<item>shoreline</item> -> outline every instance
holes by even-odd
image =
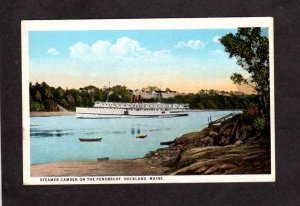
[[[162,175],[168,168],[161,165],[161,160],[154,161],[149,159],[143,158],[139,158],[137,159],[111,160],[104,160],[100,161],[94,160],[70,161],[58,162],[45,163],[30,165],[30,172],[32,177],[48,176],[120,176],[153,175]]]
[[[190,109],[190,112],[199,112],[214,111],[241,111],[244,109]]]
[[[74,111],[63,111],[53,112],[44,111],[40,112],[30,112],[30,117],[42,117],[59,116],[74,115],[77,113]],[[240,111],[243,109],[190,109],[190,112],[199,112],[216,111]]]
[[[74,115],[76,114],[76,112],[68,111],[60,111],[58,112],[30,112],[30,117],[43,117],[58,116]]]

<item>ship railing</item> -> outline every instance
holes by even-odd
[[[176,109],[180,108],[184,108],[188,109],[189,108],[189,104],[173,104],[159,103],[161,104],[153,103],[132,103],[114,102],[106,103],[108,102],[102,102],[96,101],[94,107],[107,107],[132,108],[160,108],[164,109],[169,108],[167,109],[172,109],[176,108]]]

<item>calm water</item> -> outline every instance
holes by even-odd
[[[156,150],[161,147],[160,142],[171,141],[185,133],[197,131],[207,126],[209,116],[212,116],[212,121],[233,111],[208,111],[206,112],[191,112],[189,116],[168,118],[127,118],[105,119],[76,119],[75,116],[34,117],[30,117],[31,155],[31,164],[45,163],[50,162],[65,161],[88,160],[95,160],[102,157],[109,157],[109,159],[121,159],[138,158],[142,157],[150,151]],[[80,142],[78,138],[95,138],[102,137],[102,142]],[[147,138],[143,139],[135,138],[139,134],[148,134]]]

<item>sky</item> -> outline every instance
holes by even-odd
[[[72,31],[29,31],[29,63],[30,81],[34,83],[44,81],[50,86],[66,88],[77,88],[93,85],[101,88],[108,85],[124,85],[131,89],[141,89],[148,86],[157,86],[163,89],[168,88],[180,92],[197,92],[202,89],[210,89],[230,91],[238,90],[229,78],[234,73],[240,73],[247,77],[247,72],[237,65],[235,58],[230,59],[228,53],[225,53],[224,48],[219,41],[219,38],[231,32],[236,33],[236,29],[197,29],[193,30],[126,30]]]

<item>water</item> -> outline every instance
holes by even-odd
[[[160,142],[170,141],[188,132],[198,131],[207,126],[209,115],[214,120],[233,111],[207,111],[205,112],[191,112],[189,116],[168,118],[127,118],[105,119],[76,119],[75,115],[69,116],[35,117],[30,117],[30,142],[31,164],[35,164],[51,162],[66,161],[93,160],[104,157],[109,157],[109,159],[123,159],[140,158],[149,152],[165,146],[161,146]],[[103,138],[101,142],[80,142],[78,138],[97,138],[98,136]],[[148,136],[144,139],[135,138],[139,134],[147,134]]]

